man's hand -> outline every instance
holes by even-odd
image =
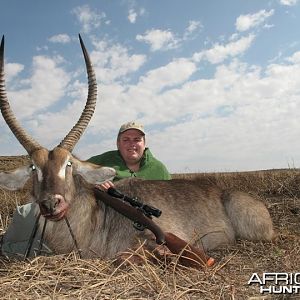
[[[109,181],[107,181],[99,185],[97,185],[95,186],[101,190],[106,192],[110,187],[114,187],[114,186],[113,182]]]

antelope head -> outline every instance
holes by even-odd
[[[22,188],[29,178],[32,178],[33,185],[32,192],[34,199],[38,203],[42,215],[47,218],[53,220],[60,220],[65,216],[71,203],[77,188],[76,185],[75,176],[79,175],[87,182],[91,184],[98,184],[113,178],[115,174],[115,169],[98,166],[87,162],[81,161],[72,155],[72,151],[88,124],[94,112],[97,98],[97,84],[94,70],[87,51],[80,35],[79,36],[80,43],[85,61],[88,79],[88,94],[85,107],[78,121],[61,142],[53,150],[49,150],[43,147],[30,136],[21,126],[10,107],[5,86],[4,61],[4,36],[2,37],[0,49],[0,108],[4,119],[12,132],[30,156],[31,163],[15,170],[6,172],[0,172],[0,186],[10,190],[16,190]]]

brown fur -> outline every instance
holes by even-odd
[[[37,150],[32,156],[32,163],[37,167],[32,171],[28,171],[22,166],[13,184],[14,172],[0,172],[0,185],[19,188],[25,180],[20,174],[24,174],[25,178],[33,177],[33,201],[38,204],[37,213],[41,210],[42,214],[49,219],[45,235],[45,242],[56,253],[67,253],[75,249],[69,230],[63,217],[67,216],[83,257],[96,257],[111,258],[130,248],[136,249],[140,243],[146,241],[145,246],[152,250],[157,246],[152,233],[148,230],[141,232],[135,229],[131,221],[118,213],[100,201],[96,203],[93,188],[99,178],[108,179],[113,175],[113,170],[83,162],[74,157],[69,151],[58,147],[51,151],[44,149]],[[185,241],[205,250],[213,249],[221,245],[234,243],[237,238],[253,240],[271,240],[274,236],[274,232],[271,218],[267,209],[263,203],[247,194],[237,191],[224,191],[214,183],[202,180],[177,179],[160,181],[129,178],[116,182],[116,188],[128,196],[137,197],[142,201],[162,210],[162,215],[154,220],[164,232],[170,232]],[[64,177],[58,176],[58,172],[63,173]],[[70,166],[65,163],[70,162]]]
[[[160,218],[153,220],[165,231],[172,232],[185,241],[190,241],[194,244],[205,249],[213,249],[221,245],[234,243],[236,238],[242,238],[254,240],[271,240],[274,234],[272,222],[269,214],[263,203],[242,192],[225,192],[213,184],[207,184],[201,185],[201,181],[196,181],[177,179],[166,181],[151,181],[135,179],[125,179],[116,183],[116,187],[129,196],[136,196],[141,200],[163,210]],[[135,248],[138,243],[138,239],[148,239],[149,247],[153,247],[153,240],[151,235],[148,231],[140,232],[133,228],[132,222],[103,204],[97,206],[93,197],[79,178],[76,185],[78,195],[74,197],[67,215],[84,256],[89,257],[105,257],[110,258],[114,257],[119,253],[129,248]],[[74,246],[67,228],[63,220],[58,222],[53,222],[47,231],[47,243],[59,253],[72,251]]]

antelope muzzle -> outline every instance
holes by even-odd
[[[64,218],[68,210],[69,206],[65,199],[62,195],[56,194],[47,194],[39,203],[40,210],[42,215],[46,218],[53,221],[58,221]]]

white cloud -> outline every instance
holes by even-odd
[[[189,21],[189,25],[187,29],[187,32],[192,33],[198,29],[203,27],[202,26],[202,25],[200,21],[199,21],[191,20],[193,21]]]
[[[298,2],[298,0],[280,0],[280,4],[288,6],[293,6],[297,4]]]
[[[141,111],[146,112],[144,122],[155,113],[154,122],[165,116],[166,112],[165,107],[170,103],[164,101],[160,94],[163,90],[173,88],[186,82],[196,70],[195,64],[186,59],[179,59],[162,67],[152,70],[144,76],[140,78],[139,82],[135,85],[125,86],[111,83],[109,84],[101,85],[100,91],[99,102],[89,130],[99,137],[99,128],[102,133],[104,128],[114,132],[121,124],[129,120],[137,119]],[[97,71],[97,78],[99,77]]]
[[[200,31],[201,29],[202,31],[203,26],[200,21],[191,20],[190,22],[189,20],[189,24],[185,31],[183,38],[185,40],[191,38],[195,33]]]
[[[94,41],[95,50],[91,52],[91,56],[96,70],[97,70],[98,78],[101,82],[112,82],[112,81],[124,78],[127,75],[138,70],[146,61],[146,55],[132,54],[131,56],[126,48],[119,44],[112,44],[108,41],[104,40]]]
[[[31,77],[22,81],[23,87],[17,90],[9,90],[10,100],[16,114],[21,118],[28,117],[34,115],[37,111],[46,109],[61,98],[65,93],[66,87],[70,79],[67,73],[58,65],[62,58],[52,58],[44,56],[37,56],[33,58],[33,69]]]
[[[188,59],[181,59],[149,72],[141,78],[138,84],[126,89],[121,85],[101,85],[97,109],[87,132],[74,151],[81,157],[86,159],[93,154],[102,152],[115,147],[115,135],[120,124],[128,120],[139,118],[149,130],[147,142],[153,153],[166,163],[171,172],[227,171],[259,169],[262,165],[266,168],[288,167],[284,164],[291,157],[297,158],[296,154],[300,151],[298,143],[294,137],[298,135],[300,130],[299,120],[300,102],[299,90],[300,82],[300,65],[298,61],[299,54],[296,52],[288,58],[288,64],[271,64],[264,70],[236,61],[218,66],[212,79],[202,79],[190,80],[197,67]],[[84,105],[86,88],[83,83],[73,87],[78,99],[57,113],[41,113],[25,124],[33,130],[33,135],[41,144],[52,147],[60,141],[78,118]],[[36,62],[51,73],[57,66],[48,60]],[[155,124],[165,124],[160,130],[155,129]],[[93,139],[86,148],[86,142],[90,135]],[[44,90],[38,94],[48,97]],[[170,157],[170,149],[175,149]],[[144,114],[139,117],[140,111]]]
[[[137,4],[138,3],[133,2],[129,2],[129,7],[130,7],[128,11],[128,15],[127,17],[130,23],[135,24],[137,20],[137,18],[143,16],[145,14],[146,10],[143,8],[142,7],[138,9],[136,8]]]
[[[295,52],[292,56],[287,58],[286,60],[292,63],[294,63],[299,64],[300,62],[300,51],[296,51],[298,52]]]
[[[82,26],[83,30],[83,32],[88,33],[92,30],[95,29],[99,28],[103,21],[105,24],[109,23],[104,12],[98,12],[94,9],[93,11],[88,5],[82,5],[84,6],[79,6],[73,9],[72,12],[75,15]]]
[[[24,68],[25,67],[21,64],[15,63],[8,63],[6,64],[5,65],[5,70],[6,82],[8,82],[10,81],[21,72]]]
[[[193,55],[193,59],[197,62],[201,60],[206,60],[213,64],[222,63],[225,59],[243,54],[251,45],[255,37],[252,33],[246,37],[243,37],[237,40],[228,43],[224,45],[218,44],[216,44],[211,48],[207,50],[201,51]]]
[[[299,119],[300,103],[299,89],[300,85],[300,74],[299,53],[296,52],[285,60],[286,64],[271,64],[264,69],[242,63],[237,59],[225,64],[217,66],[215,74],[209,79],[192,79],[197,69],[195,63],[185,58],[178,59],[159,68],[151,70],[134,85],[129,86],[113,83],[100,86],[98,105],[94,116],[86,133],[74,151],[82,158],[87,158],[94,154],[115,148],[115,135],[120,124],[131,119],[139,119],[145,124],[148,131],[147,142],[154,154],[167,165],[171,172],[227,171],[244,170],[287,167],[290,158],[299,159],[299,144],[295,137],[299,135],[300,129]],[[24,123],[30,127],[33,134],[41,144],[52,147],[60,141],[74,124],[83,108],[86,94],[86,85],[78,82],[72,87],[76,100],[57,113],[40,113]],[[54,77],[62,78],[57,62],[39,57],[35,62],[43,73],[34,72],[36,77],[47,76],[40,79],[47,82],[48,90],[37,90],[38,96],[44,95],[46,104],[52,93],[51,89],[61,90],[47,74],[54,72]],[[26,96],[24,107],[18,109],[16,103],[24,103],[22,90],[19,95],[20,102],[14,102],[14,109],[18,110],[18,116],[32,101],[39,107],[43,107],[39,97],[30,98]],[[15,99],[10,92],[10,99]],[[174,150],[170,156],[170,148]]]
[[[150,71],[144,76],[140,78],[137,88],[140,88],[150,90],[153,92],[158,92],[165,88],[175,86],[182,83],[190,78],[190,77],[196,70],[196,65],[189,60],[183,58],[181,59],[177,59],[164,66],[158,68]]]
[[[144,42],[150,45],[151,49],[151,51],[166,50],[177,48],[179,45],[179,41],[171,31],[167,30],[151,29],[153,30],[148,30],[145,34],[141,35],[137,35],[136,38],[139,41]]]
[[[66,34],[57,34],[59,35],[55,35],[49,38],[48,40],[53,43],[60,43],[65,44],[70,42],[71,40],[70,36]]]
[[[137,14],[135,10],[134,9],[130,9],[128,14],[128,18],[129,22],[134,24],[136,22]]]
[[[262,10],[254,14],[241,15],[237,18],[236,23],[236,29],[239,31],[246,31],[261,24],[267,19],[274,14],[274,10],[272,8],[270,11]]]
[[[93,119],[93,133],[98,139],[87,148],[82,145],[80,155],[87,158],[93,154],[108,150],[115,147],[115,135],[120,124],[131,119],[138,119],[145,124],[148,131],[147,142],[153,153],[166,163],[171,172],[227,171],[260,169],[262,165],[267,168],[287,167],[289,157],[294,157],[300,151],[298,143],[294,137],[298,135],[300,130],[299,118],[300,102],[299,90],[300,82],[300,64],[281,65],[277,64],[269,65],[266,70],[242,63],[236,60],[227,65],[219,65],[212,79],[202,79],[190,80],[196,69],[190,61],[183,59],[151,71],[136,84],[127,89],[119,89],[119,93],[112,96],[102,95],[103,99],[98,105],[99,112]],[[107,137],[102,135],[103,128],[109,129]],[[170,157],[170,148],[174,150]],[[118,116],[117,121],[111,116]],[[112,114],[111,107],[115,108]],[[160,84],[160,88],[155,87]]]
[[[33,119],[27,122],[31,127],[34,137],[44,146],[52,148],[60,143],[61,139],[62,140],[75,124],[79,118],[83,110],[85,104],[87,88],[85,85],[83,96],[80,100],[76,100],[64,107],[61,111],[57,112],[46,112],[37,114]]]
[[[177,120],[190,113],[184,122],[176,122],[160,131],[151,133],[151,147],[154,153],[159,153],[160,157],[169,167],[174,172],[181,172],[253,170],[261,168],[262,164],[265,168],[288,167],[284,164],[290,153],[291,146],[295,147],[292,156],[300,149],[297,141],[293,140],[293,136],[297,136],[300,127],[298,123],[300,104],[299,88],[300,84],[300,66],[291,66],[273,65],[268,68],[265,77],[260,69],[255,68],[235,62],[234,64],[219,66],[213,79],[207,80],[199,80],[188,83],[178,90],[168,91],[168,95],[163,96],[167,110],[164,113],[165,121]],[[217,112],[221,106],[230,107],[229,114],[221,115]],[[153,113],[147,122],[160,122],[154,119],[158,112]],[[179,150],[173,151],[172,157],[168,154],[170,148]],[[167,139],[169,147],[162,147]],[[177,99],[171,102],[175,105],[170,105],[172,97]]]
[[[272,24],[266,24],[262,27],[268,29],[275,27],[274,26],[276,25]]]
[[[136,36],[136,39],[141,42],[144,42],[150,45],[151,51],[159,51],[157,50],[164,51],[179,48],[182,44],[183,40],[184,41],[190,40],[196,37],[196,35],[203,27],[200,21],[190,20],[188,26],[181,37],[174,33],[169,30],[154,29],[146,31],[143,35],[140,34]]]

